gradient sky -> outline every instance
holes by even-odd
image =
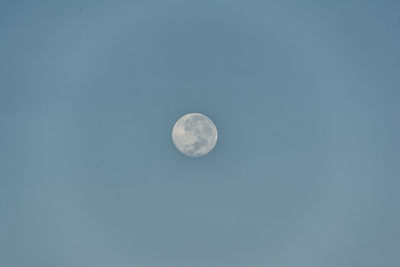
[[[115,267],[309,267],[400,266],[400,214],[399,210],[400,114],[400,1],[223,1],[219,0],[91,1],[20,1],[2,0],[0,4],[0,267],[78,267],[82,266]],[[172,126],[180,116],[192,112],[199,112],[211,117],[218,129],[219,138],[216,148],[204,158],[187,158],[176,150],[171,139]]]

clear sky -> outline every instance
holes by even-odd
[[[2,0],[0,4],[0,267],[78,267],[82,266],[115,267],[309,267],[400,266],[399,162],[400,134],[400,1],[223,1],[219,0],[91,1],[20,1]],[[205,157],[196,159],[186,157],[176,150],[171,139],[171,131],[176,119],[191,111],[208,115],[217,126],[219,138],[215,149]]]

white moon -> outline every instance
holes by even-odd
[[[200,157],[205,155],[209,152],[215,147],[217,140],[218,136],[216,127],[212,121],[206,116],[202,114],[198,113],[191,113],[185,115],[178,120],[175,124],[173,128],[172,135],[172,139],[174,144],[179,151],[186,155],[190,157]]]

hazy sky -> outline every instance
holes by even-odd
[[[19,1],[3,0],[0,4],[0,267],[78,267],[82,266],[115,267],[309,267],[400,266],[400,214],[399,210],[400,114],[400,3],[396,1],[238,1],[203,0],[107,1]],[[217,126],[219,138],[216,148],[205,157],[196,159],[186,157],[176,150],[171,139],[171,131],[176,119],[189,112],[200,112],[210,117]]]

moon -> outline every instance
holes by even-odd
[[[172,133],[172,139],[175,146],[180,152],[187,156],[192,157],[201,157],[205,155],[211,151],[216,145],[218,136],[217,129],[214,123],[206,116],[202,114],[198,113],[190,113],[185,115],[178,119],[173,128]]]

